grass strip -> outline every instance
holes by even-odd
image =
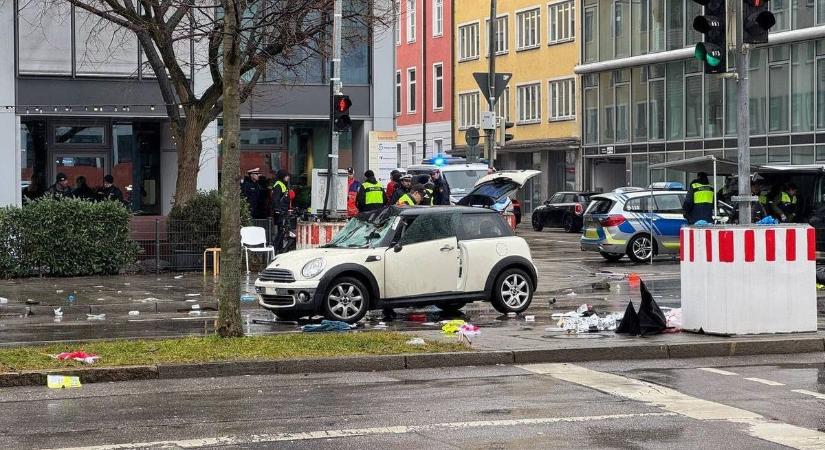
[[[268,360],[346,356],[465,351],[470,349],[459,342],[426,341],[426,345],[409,345],[405,342],[415,336],[394,332],[353,332],[348,333],[288,334],[234,338],[220,338],[216,336],[196,337],[156,340],[119,340],[9,348],[0,348],[0,373],[33,370],[85,367],[90,366],[74,361],[58,361],[51,356],[62,352],[83,351],[101,357],[92,367],[106,367],[174,363],[189,363],[252,360]]]

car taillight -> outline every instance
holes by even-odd
[[[623,215],[612,215],[600,220],[603,227],[614,227],[619,225],[626,221]]]
[[[576,203],[574,209],[576,215],[580,215],[582,214],[584,210],[583,206],[579,203]]]

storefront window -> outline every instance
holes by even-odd
[[[793,79],[791,84],[792,96],[791,113],[792,111],[791,132],[807,132],[813,130],[814,112],[814,46],[811,41],[793,45],[791,62]]]
[[[631,2],[631,17],[632,23],[631,52],[633,56],[644,54],[648,53],[649,25],[649,21],[650,7],[649,0],[638,0]]]
[[[21,164],[21,180],[24,188],[34,184],[30,191],[31,198],[39,197],[46,188],[50,185],[50,181],[47,177],[46,121],[23,121],[20,128]]]
[[[136,187],[134,182],[134,160],[135,138],[132,124],[115,124],[113,127],[113,144],[112,175],[114,179],[114,184],[121,189],[124,196],[124,201],[128,203],[132,203],[132,195],[133,191]],[[103,179],[98,180],[89,180],[90,185],[97,186],[102,184]]]
[[[704,138],[710,138],[721,137],[723,134],[723,117],[724,113],[723,102],[724,98],[723,91],[723,79],[719,77],[711,76],[704,77],[705,83],[704,103],[705,107],[704,116]]]
[[[284,147],[284,129],[280,127],[242,127],[240,134],[240,142],[242,147],[271,146]]]
[[[702,99],[703,83],[702,74],[698,73],[685,77],[685,138],[701,138],[703,125],[703,104]]]
[[[73,144],[80,145],[91,145],[100,146],[105,144],[106,127],[102,125],[58,125],[54,127],[54,134],[55,144],[60,145],[69,145]]]
[[[683,86],[684,81],[683,66],[683,61],[667,63],[667,136],[669,140],[678,140],[684,137],[683,123],[684,117],[684,99],[683,95],[684,91]]]

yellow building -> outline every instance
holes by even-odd
[[[577,189],[581,178],[578,174],[580,139],[576,97],[579,86],[574,71],[580,56],[578,40],[580,26],[575,18],[580,0],[508,0],[497,2],[496,39],[496,73],[513,73],[508,87],[498,102],[498,116],[504,115],[516,125],[508,130],[515,138],[498,150],[495,166],[499,169],[540,169],[543,173],[523,193],[522,211],[529,212],[556,191]],[[481,111],[486,111],[488,106],[473,77],[473,72],[488,72],[488,24],[490,8],[490,0],[454,0],[454,83],[453,87],[454,147],[459,152],[466,149],[464,133],[469,126],[479,127]]]

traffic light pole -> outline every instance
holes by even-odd
[[[333,28],[333,51],[331,65],[330,90],[330,118],[329,122],[330,138],[328,160],[328,176],[324,204],[323,216],[325,220],[328,216],[337,217],[337,200],[336,188],[339,151],[339,143],[340,133],[336,131],[334,105],[335,95],[340,94],[342,86],[340,78],[341,51],[342,45],[341,27],[342,15],[342,0],[335,0],[334,5]]]
[[[749,140],[750,136],[749,111],[749,46],[743,42],[743,21],[744,11],[743,2],[734,0],[736,21],[736,39],[738,95],[737,133],[738,155],[738,181],[739,207],[739,223],[743,225],[751,224],[751,203],[749,197],[751,197],[750,178],[750,161]]]
[[[488,34],[488,42],[489,64],[488,72],[489,94],[488,103],[489,107],[489,111],[495,113],[496,107],[495,83],[496,65],[496,30],[497,8],[497,0],[491,0],[490,15]],[[495,147],[496,143],[495,136],[495,128],[489,130],[485,130],[488,162],[488,167],[493,168],[495,157]]]

